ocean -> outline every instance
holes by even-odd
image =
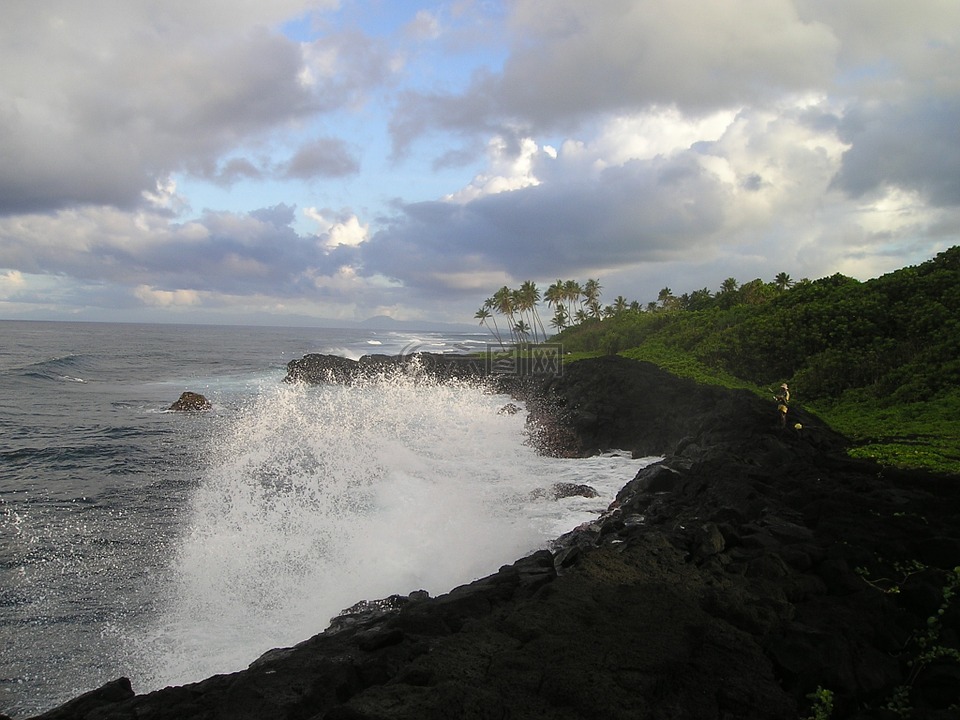
[[[645,462],[617,452],[575,461],[541,457],[525,442],[525,415],[499,412],[511,400],[466,383],[426,385],[401,377],[383,378],[351,387],[283,384],[286,362],[315,351],[357,358],[365,353],[467,352],[485,347],[490,335],[323,329],[0,321],[0,711],[16,718],[38,713],[124,674],[139,693],[242,669],[270,648],[290,646],[326,629],[331,618],[358,601],[423,589],[435,595],[489,574],[598,515]],[[209,412],[189,414],[166,410],[186,390],[204,394],[214,405]],[[559,482],[589,483],[600,496],[553,499],[544,490]]]

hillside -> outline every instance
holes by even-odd
[[[795,402],[824,416],[836,428],[858,442],[851,454],[872,457],[891,464],[957,472],[960,466],[960,247],[954,247],[927,262],[863,282],[839,274],[778,289],[757,280],[699,303],[702,309],[682,309],[677,305],[645,310],[627,307],[602,320],[592,318],[558,334],[551,340],[562,344],[565,352],[620,354],[657,363],[677,373],[725,385],[746,387],[767,395],[767,389],[788,381]]]

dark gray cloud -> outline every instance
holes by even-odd
[[[243,180],[255,180],[262,179],[266,174],[247,158],[230,158],[221,165],[210,179],[217,184],[228,186]]]
[[[271,207],[254,210],[250,212],[250,216],[260,221],[281,229],[292,224],[295,218],[296,207],[282,203]]]
[[[670,160],[636,161],[604,170],[596,177],[541,185],[485,196],[466,204],[435,202],[409,204],[390,226],[378,232],[363,248],[364,270],[392,276],[410,285],[442,291],[447,285],[445,276],[468,272],[504,271],[517,278],[562,276],[590,269],[623,266],[685,254],[723,227],[726,191],[716,178],[705,172],[691,155],[684,155]]]
[[[293,156],[282,170],[282,175],[289,179],[309,179],[319,177],[342,177],[355,174],[360,171],[360,164],[356,157],[351,153],[343,141],[333,138],[319,138],[301,147]]]
[[[37,216],[0,236],[0,267],[14,267],[28,273],[71,277],[84,282],[115,283],[127,287],[146,284],[159,289],[191,290],[238,295],[266,294],[277,297],[309,297],[317,293],[315,279],[337,275],[342,266],[356,263],[358,259],[355,247],[325,248],[317,237],[298,234],[291,226],[296,208],[282,204],[242,214],[206,211],[193,223],[170,225],[160,216],[146,220],[155,226],[143,227],[144,217],[136,221],[120,211],[106,208],[75,211],[71,217]],[[58,236],[52,236],[51,229],[56,229]]]
[[[203,0],[187,7],[134,3],[76,3],[54,0],[21,12],[22,3],[7,3],[0,7],[0,65],[17,71],[4,73],[0,92],[0,215],[52,210],[88,204],[133,209],[172,172],[189,173],[222,184],[263,176],[265,165],[231,154],[299,121],[358,102],[370,87],[390,77],[389,58],[383,44],[355,33],[331,35],[304,46],[266,28],[289,11],[323,3],[283,0],[270,9],[228,7],[219,0]],[[289,170],[292,178],[314,173],[341,175],[355,170],[357,162],[331,139],[324,153],[320,145],[300,151]]]
[[[341,266],[355,260],[348,248],[329,252],[319,246],[315,238],[298,234],[288,223],[293,219],[294,207],[280,206],[253,211],[246,216],[224,213],[206,212],[200,221],[207,234],[200,242],[189,235],[176,235],[166,242],[152,244],[134,258],[143,269],[142,281],[157,287],[204,290],[238,295],[267,294],[277,297],[308,297],[317,291],[310,277],[334,275]]]
[[[296,45],[276,35],[256,33],[250,36],[229,39],[223,47],[192,45],[145,49],[125,48],[99,63],[92,46],[88,55],[74,60],[82,63],[73,73],[51,68],[51,81],[33,77],[36,84],[19,89],[0,115],[0,155],[7,159],[0,167],[0,213],[51,209],[89,203],[131,208],[141,202],[141,192],[154,190],[157,181],[173,170],[188,170],[206,176],[219,155],[246,138],[268,130],[278,123],[316,111],[315,99],[297,80],[302,58]],[[70,60],[52,50],[54,57],[42,63],[47,66]]]
[[[960,205],[960,99],[943,100],[928,98],[911,104],[859,103],[846,114],[839,128],[839,136],[852,147],[843,154],[842,166],[835,179],[835,185],[856,198],[883,188],[896,187],[919,192],[936,206]]]

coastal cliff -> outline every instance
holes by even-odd
[[[559,376],[527,374],[505,380],[526,399],[532,440],[546,453],[574,456],[614,447],[665,458],[639,472],[604,515],[494,574],[435,598],[420,592],[361,603],[334,619],[328,630],[291,648],[271,650],[243,671],[138,696],[123,678],[40,716],[44,718],[322,718],[346,720],[401,718],[800,718],[832,702],[831,717],[955,718],[960,696],[960,665],[952,655],[960,645],[960,610],[944,591],[960,581],[960,479],[894,470],[846,458],[844,438],[801,409],[792,407],[789,428],[780,429],[773,404],[746,392],[705,387],[622,357],[574,362]],[[311,356],[290,365],[290,381],[350,382],[361,364]],[[464,365],[444,365],[456,378],[486,371]]]

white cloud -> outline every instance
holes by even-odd
[[[318,235],[323,246],[328,249],[333,249],[341,246],[356,247],[368,240],[369,230],[369,224],[362,224],[357,216],[353,214],[347,214],[339,219],[334,220],[326,217],[324,213],[314,208],[307,208],[303,211],[305,216],[317,223],[319,227]]]
[[[200,305],[203,294],[193,290],[176,290],[172,291],[158,290],[147,285],[138,285],[133,292],[135,297],[147,306],[168,308],[173,307],[186,307]]]
[[[476,176],[468,186],[454,193],[447,195],[445,199],[452,202],[463,203],[488,195],[515,190],[536,185],[540,182],[534,174],[534,163],[536,155],[541,152],[548,153],[537,146],[536,142],[529,138],[523,138],[520,142],[519,152],[513,152],[504,138],[496,136],[488,144],[488,155],[489,169],[484,173]]]
[[[16,270],[12,270],[0,275],[0,298],[10,298],[25,287],[25,281],[22,273]]]
[[[435,13],[422,9],[418,10],[413,20],[407,25],[406,32],[412,37],[419,40],[435,40],[440,36],[442,30],[440,21]]]

